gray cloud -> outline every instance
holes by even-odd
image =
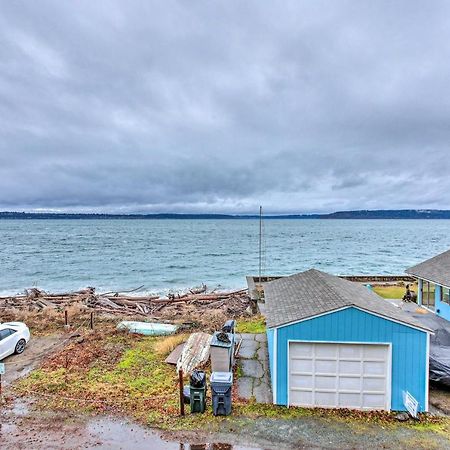
[[[254,212],[261,202],[271,212],[309,212],[364,208],[450,208],[449,146],[450,142],[450,7],[447,2],[385,1],[376,2],[316,1],[260,2],[219,2],[56,1],[2,2],[0,9],[0,209],[142,212],[177,211]]]

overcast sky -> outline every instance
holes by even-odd
[[[0,210],[43,210],[127,212],[255,212],[261,203],[267,212],[324,212],[347,209],[450,208],[450,1],[259,1],[61,1],[14,1],[0,2]]]

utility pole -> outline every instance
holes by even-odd
[[[259,284],[261,287],[262,275],[262,206],[260,206],[259,213]]]

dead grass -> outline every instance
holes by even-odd
[[[182,334],[178,334],[166,337],[159,340],[154,344],[154,349],[157,354],[161,356],[166,356],[176,348],[179,344],[183,343],[188,339],[189,335],[184,333]]]
[[[33,335],[41,335],[50,334],[62,330],[64,326],[64,313],[65,312],[50,308],[46,308],[41,311],[31,311],[15,308],[11,308],[2,311],[1,320],[2,322],[13,321],[18,321],[26,323]],[[79,315],[79,311],[73,311],[72,308],[69,312],[70,315]]]

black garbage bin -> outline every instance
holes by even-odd
[[[190,378],[190,405],[191,413],[199,412],[202,413],[206,410],[206,376],[205,372],[201,371],[194,370]]]
[[[212,396],[212,401],[213,413],[215,416],[220,415],[227,415],[231,414],[232,403],[232,399],[231,395],[232,393],[233,375],[231,372],[213,372],[210,379],[211,392]]]

